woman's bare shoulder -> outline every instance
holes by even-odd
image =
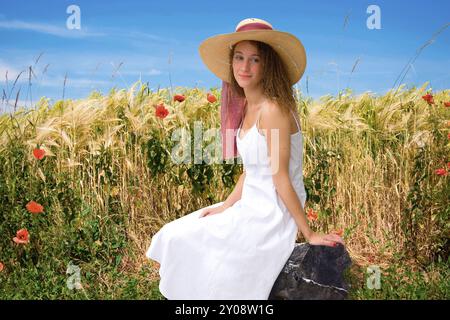
[[[276,102],[272,101],[268,101],[263,104],[261,111],[260,122],[262,128],[283,128],[289,125],[289,117],[285,115],[282,111],[280,107]]]

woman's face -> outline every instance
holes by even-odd
[[[258,86],[262,78],[262,73],[261,58],[259,55],[257,47],[248,41],[240,41],[236,46],[234,52],[232,65],[233,69],[234,76],[236,80],[240,87],[245,88],[250,88]]]

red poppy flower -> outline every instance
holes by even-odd
[[[447,137],[448,137],[449,140],[450,138],[450,134],[449,132]]]
[[[450,101],[448,102],[444,102],[445,107],[450,107]]]
[[[175,95],[173,99],[175,100],[173,101],[183,102],[185,100],[185,96],[183,95]]]
[[[31,213],[35,214],[39,213],[43,213],[44,211],[44,210],[43,206],[38,203],[34,201],[30,201],[26,206],[26,209]]]
[[[207,100],[211,103],[213,103],[217,101],[217,98],[213,95],[209,93],[207,95]]]
[[[427,94],[423,96],[422,97],[429,105],[434,104],[433,96],[431,94]]]
[[[157,106],[156,109],[155,114],[156,112],[156,116],[162,119],[164,119],[169,113],[169,111],[165,108],[164,104],[161,104]]]
[[[29,243],[29,234],[27,230],[28,229],[21,229],[17,231],[16,235],[17,236],[13,238],[13,241],[18,244],[25,244]]]
[[[309,208],[307,212],[307,217],[309,221],[316,221],[318,217],[318,214],[311,208]]]
[[[37,148],[36,148],[33,150],[33,154],[36,159],[40,160],[44,157],[45,153],[45,150]]]
[[[2,272],[4,268],[4,265],[1,261],[0,263],[0,272]]]
[[[450,169],[450,162],[448,162],[447,165],[448,169]]]
[[[435,174],[439,175],[440,176],[446,176],[448,173],[445,168],[440,168],[435,170]]]
[[[331,233],[333,233],[341,237],[343,236],[343,230],[341,229],[337,229],[339,230],[335,230]]]

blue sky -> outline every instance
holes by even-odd
[[[100,1],[0,0],[0,88],[14,101],[20,87],[19,101],[28,105],[44,95],[55,101],[62,98],[64,78],[68,74],[64,93],[66,98],[83,98],[94,90],[106,93],[112,88],[129,88],[131,84],[140,79],[154,89],[161,87],[202,87],[208,89],[220,86],[220,80],[205,67],[198,54],[198,46],[206,38],[216,34],[233,32],[236,24],[244,18],[255,17],[269,21],[275,29],[290,32],[299,38],[306,48],[308,64],[304,76],[297,85],[305,95],[315,98],[328,94],[334,95],[348,86],[357,94],[368,91],[381,95],[392,88],[396,79],[418,49],[428,41],[437,31],[450,22],[450,2],[446,0],[422,1],[352,1],[348,0],[336,1],[233,1],[136,1]],[[408,87],[419,86],[428,81],[433,90],[449,89],[450,79],[450,26],[441,32],[430,45],[424,48],[411,67],[403,81]],[[65,26],[70,14],[66,12],[68,5],[79,5],[81,13],[81,30],[70,30]],[[381,29],[368,29],[366,22],[370,15],[367,11],[369,5],[378,5],[381,13]],[[33,67],[35,75],[30,88],[28,81],[29,66]],[[12,83],[22,70],[25,71],[12,91]],[[8,86],[4,79],[8,70]]]

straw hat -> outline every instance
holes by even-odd
[[[200,55],[203,61],[210,70],[218,77],[224,81],[231,82],[229,71],[230,67],[229,58],[229,53],[233,45],[244,40],[254,40],[263,42],[271,46],[278,54],[284,63],[286,67],[290,81],[292,85],[298,82],[303,75],[306,65],[306,54],[303,46],[299,39],[290,33],[274,30],[271,24],[261,19],[253,18],[249,18],[241,21],[236,27],[235,32],[226,34],[222,34],[211,37],[201,43],[199,49]]]

